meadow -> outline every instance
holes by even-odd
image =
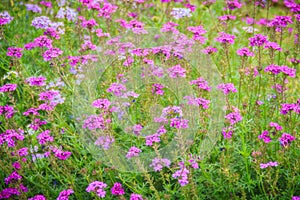
[[[0,199],[36,200],[99,199],[141,200],[248,199],[300,200],[300,68],[300,4],[295,0],[84,0],[59,0],[53,1],[23,0],[2,0],[0,7],[0,188]]]

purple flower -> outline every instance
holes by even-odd
[[[38,5],[34,4],[25,4],[27,10],[30,11],[34,12],[35,13],[42,13],[42,10]]]
[[[133,193],[130,195],[130,200],[143,200],[142,195]]]
[[[82,127],[82,128],[86,129],[86,128],[90,130],[101,129],[103,130],[106,129],[106,124],[110,123],[110,120],[105,120],[102,115],[90,115],[90,117],[89,115],[85,121],[84,119],[84,123]]]
[[[22,56],[22,50],[24,49],[17,47],[8,47],[8,50],[6,55],[12,57],[21,58]]]
[[[119,7],[109,3],[104,3],[103,7],[99,10],[99,14],[98,15],[99,17],[103,17],[107,19],[110,19],[111,18],[111,14],[116,12],[118,8]]]
[[[22,179],[22,176],[17,173],[19,172],[15,171],[11,173],[8,177],[4,179],[4,181],[7,185],[14,181],[14,180],[17,181]]]
[[[108,150],[109,149],[111,145],[115,140],[113,136],[105,135],[107,136],[102,136],[98,137],[98,138],[95,142],[94,144],[103,148],[104,150]]]
[[[173,178],[177,178],[180,185],[183,186],[187,185],[189,183],[188,178],[188,174],[190,173],[188,169],[185,166],[183,162],[179,162],[178,164],[180,167],[180,169],[178,170],[173,174],[172,175]]]
[[[229,120],[231,125],[233,125],[238,122],[242,120],[242,117],[240,113],[238,112],[233,112],[231,113],[230,113],[224,117]]]
[[[188,123],[189,121],[185,119],[179,118],[175,117],[177,118],[173,118],[169,121],[171,121],[170,124],[171,127],[175,127],[177,129],[187,129],[188,127]]]
[[[64,190],[61,192],[60,193],[56,200],[68,200],[69,195],[73,194],[75,192],[71,189],[66,189],[68,190]]]
[[[5,119],[6,118],[8,119],[13,117],[16,112],[14,109],[14,107],[7,105],[3,106],[0,106],[0,115],[5,115]]]
[[[233,127],[231,126],[227,127],[224,127],[222,130],[223,137],[226,139],[228,139],[232,138],[233,131]]]
[[[138,148],[134,146],[130,147],[130,148],[126,156],[128,158],[139,156],[139,155],[141,152],[142,151]]]
[[[274,167],[278,166],[278,163],[276,162],[270,162],[266,163],[262,163],[260,164],[260,168],[263,169],[269,167]]]
[[[279,46],[280,45],[275,42],[268,42],[270,41],[266,42],[265,46],[264,47],[264,48],[269,49],[277,50],[278,51],[282,51],[282,48]]]
[[[254,56],[254,53],[250,51],[247,47],[243,47],[243,48],[237,50],[237,54],[240,56],[246,57],[250,57]]]
[[[162,32],[166,32],[179,33],[179,31],[174,27],[180,26],[176,23],[172,22],[166,22],[168,23],[164,24],[160,31]]]
[[[281,127],[278,123],[272,122],[270,122],[269,126],[272,127],[273,127],[277,130],[275,131],[279,131],[282,130],[282,125]]]
[[[8,147],[15,147],[16,143],[15,145],[15,140],[19,140],[23,141],[25,137],[24,137],[23,133],[24,135],[24,130],[20,129],[18,131],[11,129],[7,130],[4,133],[0,134],[0,145],[1,145],[5,142],[6,142]]]
[[[292,24],[293,23],[292,18],[291,16],[275,16],[275,18],[270,21],[267,25],[268,27],[272,27],[279,28],[278,30],[277,28],[277,31],[281,29],[280,28],[288,26],[288,24]]]
[[[208,85],[208,83],[204,78],[200,77],[195,80],[190,81],[189,84],[194,85],[195,85],[200,89],[207,90],[205,91],[210,91],[211,89]]]
[[[186,77],[186,70],[183,68],[178,64],[179,65],[175,65],[175,66],[168,69],[169,77],[174,78],[182,77]]]
[[[249,38],[250,44],[248,45],[253,46],[262,46],[268,42],[268,37],[260,34],[256,34],[255,36],[254,34],[254,37]]]
[[[283,133],[281,137],[279,138],[280,144],[284,147],[288,146],[290,143],[296,139],[295,137],[287,133]]]
[[[45,47],[49,49],[53,48],[52,47],[52,40],[47,37],[48,36],[43,35],[34,39],[35,46],[41,47]]]
[[[50,135],[50,130],[47,130],[43,132],[38,135],[37,138],[39,140],[39,144],[44,145],[48,142],[53,142],[54,140],[55,139],[51,136]]]
[[[7,24],[9,24],[14,18],[10,16],[10,14],[6,11],[2,12],[0,14],[0,26]]]
[[[217,88],[224,91],[222,92],[226,95],[227,95],[231,92],[235,93],[236,91],[237,93],[237,89],[233,86],[235,85],[231,83],[223,83],[219,85],[218,84]]]
[[[93,107],[102,109],[107,110],[111,104],[111,102],[107,99],[98,99],[94,101],[93,101],[92,105]]]
[[[50,19],[48,18],[50,17],[43,16],[39,16],[41,17],[36,17],[32,20],[31,25],[38,29],[45,29],[49,28],[51,23],[52,23]]]
[[[161,95],[161,97],[164,93],[163,87],[164,89],[165,87],[163,85],[159,84],[153,84],[152,87],[152,94],[154,94]]]
[[[63,52],[63,51],[58,48],[51,48],[48,50],[46,50],[43,54],[44,61],[48,61],[52,60],[52,59],[57,57],[61,55]]]
[[[31,77],[27,78],[25,82],[29,84],[31,86],[43,86],[47,83],[45,83],[46,78],[42,76],[38,76],[40,77]]]
[[[156,133],[155,134],[146,136],[145,141],[146,139],[146,145],[148,146],[152,146],[154,142],[159,143],[160,141],[160,134]]]
[[[265,132],[264,130],[262,134],[257,137],[260,139],[261,139],[266,143],[267,143],[271,142],[271,138],[267,135],[269,135],[269,132],[265,130]]]
[[[95,192],[99,197],[104,198],[106,195],[106,191],[103,189],[107,187],[107,184],[103,182],[97,181],[93,181],[95,182],[90,183],[88,187],[87,186],[86,191],[90,193],[91,192]]]
[[[19,190],[16,188],[7,188],[3,189],[0,193],[0,198],[3,199],[8,199],[12,197],[14,195],[20,196],[19,195],[21,194]],[[33,198],[32,200],[34,200]]]
[[[119,83],[112,83],[108,89],[106,91],[111,93],[111,92],[115,94],[113,95],[120,96],[122,95],[122,91],[126,91],[126,87],[123,85]]]
[[[236,19],[236,16],[230,15],[224,15],[217,18],[221,21],[225,21],[234,20]]]
[[[201,51],[205,54],[212,54],[218,51],[217,48],[216,48],[209,46],[207,47]]]
[[[226,0],[226,7],[223,9],[228,10],[226,9],[232,10],[236,9],[241,8],[242,4],[238,2],[240,1],[236,0]]]
[[[65,160],[69,158],[70,157],[72,153],[68,151],[62,151],[62,150],[55,147],[52,147],[52,151],[53,151],[55,157],[61,160]],[[48,156],[46,155],[45,155],[46,157]]]
[[[218,32],[218,37],[216,38],[216,42],[217,41],[223,44],[233,44],[234,42],[234,38],[235,40],[236,36],[229,34],[228,34],[224,32],[220,32],[219,34]]]
[[[117,196],[125,194],[124,189],[123,187],[122,189],[122,184],[117,182],[118,183],[114,183],[113,187],[111,188],[111,192],[113,195],[117,195]]]
[[[152,164],[149,164],[151,165],[149,166],[154,168],[154,171],[161,171],[163,167],[169,167],[171,163],[170,160],[169,160],[165,158],[155,158],[152,160]]]

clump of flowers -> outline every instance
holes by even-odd
[[[153,167],[154,171],[160,171],[164,168],[162,167],[169,167],[171,163],[170,160],[169,160],[165,158],[155,158],[152,160],[152,164],[151,162],[150,167]]]
[[[185,17],[189,17],[188,18],[192,16],[191,11],[190,9],[186,8],[173,8],[170,14],[176,19],[177,19],[177,20]]]
[[[134,146],[130,147],[129,151],[127,153],[126,158],[129,158],[139,156],[139,155],[141,152],[142,151],[138,148]]]
[[[216,38],[216,42],[217,41],[223,44],[233,44],[234,42],[234,38],[235,40],[236,36],[223,32],[219,32],[221,33],[218,33],[218,37]]]
[[[12,57],[20,58],[22,57],[22,53],[23,49],[18,47],[8,47],[8,50],[6,55]]]
[[[111,145],[115,140],[113,136],[108,136],[108,135],[106,136],[102,136],[98,137],[98,138],[95,142],[94,144],[98,146],[99,146],[105,150],[108,150],[109,149]]]
[[[287,133],[283,133],[281,137],[279,139],[281,146],[285,147],[289,145],[291,142],[295,140],[295,137]]]
[[[223,83],[217,86],[217,88],[221,90],[222,90],[225,95],[228,95],[230,92],[235,93],[237,92],[237,90],[234,86],[234,84],[230,83]]]
[[[178,64],[179,65],[175,65],[175,66],[168,69],[169,76],[172,78],[185,77],[186,77],[186,70],[183,68]]]
[[[216,48],[209,46],[207,47],[201,51],[205,54],[212,54],[218,51],[217,48]]]
[[[64,191],[60,192],[59,197],[58,195],[57,200],[68,200],[68,197],[75,192],[71,189],[66,189],[68,190],[62,190]]]
[[[262,169],[270,167],[274,167],[278,166],[278,163],[276,162],[270,162],[266,163],[261,163],[260,166],[261,170]]]
[[[243,48],[237,50],[237,54],[240,56],[245,57],[250,57],[254,56],[254,53],[250,51],[247,47],[243,47]]]
[[[172,175],[173,178],[177,178],[180,185],[183,186],[187,185],[189,183],[188,179],[188,175],[190,172],[185,166],[183,162],[179,162],[178,164],[180,168],[179,170],[178,170],[173,174]]]
[[[95,182],[90,183],[88,187],[87,186],[86,191],[90,193],[91,192],[93,192],[97,194],[97,196],[102,197],[100,198],[104,198],[106,195],[106,191],[104,190],[107,186],[107,184],[103,182],[97,181],[93,181]]]
[[[124,187],[123,189],[122,184],[117,182],[118,183],[114,183],[113,187],[111,188],[111,192],[114,196],[115,195],[119,196],[125,194]]]

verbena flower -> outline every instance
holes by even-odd
[[[190,172],[185,166],[183,162],[179,162],[178,164],[180,168],[179,170],[178,170],[174,173],[172,175],[173,178],[177,178],[180,185],[183,186],[187,185],[189,183],[188,179],[188,175]]]
[[[270,167],[274,167],[278,166],[278,163],[276,162],[270,162],[266,163],[261,163],[260,166],[261,170],[262,169]]]
[[[235,93],[237,92],[237,90],[234,86],[234,84],[230,83],[224,83],[220,84],[216,87],[221,90],[222,90],[225,95],[228,95],[230,92]]]
[[[130,195],[130,200],[143,200],[142,195],[133,193]]]
[[[8,50],[6,55],[12,57],[20,58],[22,57],[22,53],[23,49],[18,47],[8,47]]]
[[[283,133],[281,137],[279,138],[280,144],[284,147],[288,146],[290,143],[296,139],[295,137],[287,133]]]
[[[98,146],[99,146],[105,150],[108,150],[111,146],[113,142],[114,144],[115,138],[113,136],[105,135],[107,136],[102,136],[98,137],[96,141],[93,143]]]
[[[167,70],[169,74],[169,77],[174,78],[182,77],[186,77],[186,70],[183,68],[178,64],[179,65],[176,65],[172,67]]]
[[[216,38],[216,42],[217,41],[223,44],[233,44],[234,42],[234,38],[235,40],[236,36],[223,32],[219,32],[221,33],[218,33],[218,37]]]
[[[269,132],[265,130],[266,131],[263,131],[261,135],[258,136],[259,139],[261,139],[266,143],[267,143],[271,142],[271,138],[269,136]]]
[[[139,156],[140,152],[141,154],[141,150],[138,148],[134,146],[130,147],[130,148],[127,153],[126,158],[136,157]]]
[[[176,19],[177,19],[177,20],[185,17],[189,17],[188,18],[192,16],[191,11],[190,9],[186,8],[173,8],[170,14]]]
[[[122,186],[122,184],[117,182],[118,183],[114,183],[113,187],[111,188],[111,192],[114,196],[115,195],[119,196],[125,194],[124,189]]]
[[[212,54],[218,51],[217,48],[216,48],[209,46],[207,47],[201,51],[205,54]]]
[[[151,162],[150,167],[153,167],[154,169],[154,171],[160,171],[164,168],[162,167],[169,167],[171,163],[170,160],[169,160],[165,158],[155,158],[152,160],[152,164]]]
[[[251,46],[258,46],[258,47],[262,46],[268,42],[268,37],[260,34],[256,34],[255,36],[254,34],[254,37],[249,38],[250,43],[248,44]]]
[[[254,53],[249,50],[249,48],[245,47],[242,48],[237,50],[237,54],[240,56],[245,57],[250,57],[254,56]]]
[[[68,197],[75,192],[71,189],[66,189],[68,190],[64,190],[61,192],[60,193],[56,200],[68,200],[69,198]]]
[[[104,198],[106,196],[106,192],[105,189],[107,186],[107,184],[103,182],[97,181],[93,181],[95,182],[90,183],[88,187],[87,186],[86,191],[90,193],[91,192],[93,192],[97,194],[97,196],[102,197],[100,198]]]
[[[232,112],[225,116],[225,118],[229,120],[231,125],[233,125],[242,120],[242,117],[240,113],[238,112]]]

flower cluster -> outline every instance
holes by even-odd
[[[260,168],[263,169],[269,167],[274,167],[278,166],[278,163],[276,162],[270,162],[266,163],[262,163],[260,164]]]
[[[160,171],[164,168],[162,167],[169,167],[171,163],[170,160],[169,160],[166,158],[155,158],[152,160],[152,164],[151,162],[150,167],[153,167],[154,171]]]
[[[91,192],[95,192],[97,195],[98,196],[102,198],[104,198],[106,195],[106,191],[104,190],[107,186],[107,184],[103,182],[97,181],[93,181],[95,182],[90,183],[88,187],[87,186],[86,191],[90,193]]]

